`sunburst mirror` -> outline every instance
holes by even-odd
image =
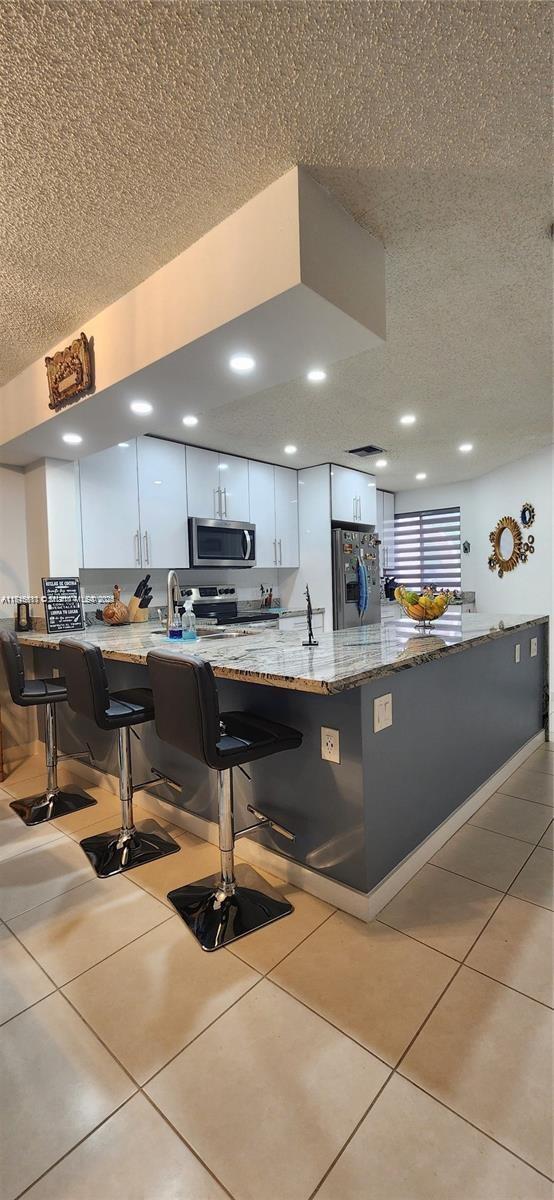
[[[521,529],[515,518],[508,516],[503,516],[497,523],[496,527],[489,535],[493,549],[489,559],[489,566],[491,570],[496,570],[500,577],[516,568],[522,557],[523,542]]]

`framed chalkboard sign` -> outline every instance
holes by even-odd
[[[79,578],[63,577],[42,578],[47,632],[52,633],[78,631],[84,629],[84,621],[80,582]]]

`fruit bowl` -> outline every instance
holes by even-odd
[[[446,591],[435,592],[432,588],[426,588],[420,593],[404,587],[397,587],[394,594],[397,601],[401,606],[405,614],[421,628],[426,629],[436,620],[441,618],[448,608],[452,595]]]

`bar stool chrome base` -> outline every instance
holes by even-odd
[[[80,845],[98,876],[103,878],[122,873],[179,851],[181,846],[154,820],[146,820],[138,825],[125,836],[120,828],[82,839]]]
[[[47,792],[30,797],[13,801],[10,806],[27,826],[33,826],[41,824],[94,805],[96,801],[79,787],[71,789],[61,789],[49,796]]]
[[[255,871],[247,865],[238,865],[236,869],[236,885],[232,894],[226,895],[221,889],[221,877],[219,873],[171,891],[167,897],[179,915],[197,939],[203,950],[210,952],[229,944],[293,912],[293,906],[277,892]]]

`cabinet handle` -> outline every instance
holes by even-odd
[[[143,536],[144,556],[144,565],[150,565],[148,535],[148,531],[145,531]]]
[[[214,518],[221,517],[220,509],[219,496],[220,488],[213,488],[214,508]]]
[[[278,540],[279,548],[279,565],[282,565],[282,543],[281,539]]]
[[[133,541],[134,545],[134,553],[136,565],[139,566],[141,565],[140,549],[140,540],[139,531],[137,530],[134,535]]]
[[[277,543],[276,539],[273,540],[274,552],[274,565],[277,565]]]
[[[227,500],[226,489],[224,486],[223,491],[223,515],[226,519],[227,517]]]

